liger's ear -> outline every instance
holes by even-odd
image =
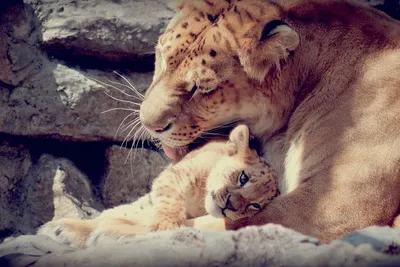
[[[268,73],[272,70],[280,71],[282,66],[281,66],[291,54],[299,45],[299,37],[296,31],[283,21],[279,20],[272,20],[264,25],[260,34],[253,37],[253,39],[245,43],[244,46],[239,49],[238,55],[241,63],[250,78],[254,79],[260,82],[264,81]]]

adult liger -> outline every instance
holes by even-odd
[[[276,223],[328,241],[354,230],[372,225],[392,225],[399,212],[400,190],[400,24],[383,13],[356,1],[344,0],[297,0],[277,1],[255,0],[189,0],[182,3],[156,46],[156,67],[153,82],[147,91],[140,112],[141,121],[152,135],[161,140],[166,155],[175,160],[180,159],[179,150],[213,129],[238,121],[246,124],[262,143],[266,159],[278,173],[281,195],[274,200],[258,215],[228,225],[223,220],[204,217],[194,221],[195,227],[233,229],[249,225]]]

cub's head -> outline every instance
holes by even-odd
[[[279,194],[275,173],[262,157],[258,155],[256,150],[250,147],[250,136],[248,127],[243,125],[238,125],[231,133],[227,144],[228,154],[220,159],[216,165],[211,171],[207,180],[207,194],[205,200],[205,207],[207,212],[211,215],[217,217],[226,217],[233,220],[254,215],[260,211]]]
[[[187,0],[180,5],[178,13],[170,22],[165,32],[160,36],[156,49],[155,71],[152,83],[148,89],[140,110],[140,120],[151,135],[161,141],[168,156],[173,157],[176,149],[187,145],[208,132],[232,122],[242,121],[248,125],[254,134],[258,136],[269,129],[273,132],[281,127],[287,110],[284,97],[278,95],[276,85],[281,68],[287,64],[299,43],[299,37],[291,27],[279,19],[279,10],[265,1],[255,0],[244,1],[208,0]]]

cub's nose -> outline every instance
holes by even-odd
[[[144,123],[144,127],[149,130],[157,133],[162,133],[167,131],[171,129],[173,124],[172,123],[168,123],[168,124],[163,126],[157,125],[149,125]]]

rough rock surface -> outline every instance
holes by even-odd
[[[124,117],[128,116],[131,110],[118,110],[105,114],[100,114],[104,111],[115,108],[138,109],[138,105],[126,101],[139,102],[134,92],[127,87],[127,82],[120,77],[112,73],[111,69],[123,69],[123,75],[142,93],[151,82],[153,65],[152,48],[158,37],[173,13],[162,1],[149,4],[148,1],[51,1],[47,1],[25,1],[26,5],[20,4],[12,5],[0,14],[0,84],[4,87],[0,92],[0,132],[17,135],[32,136],[46,135],[52,137],[86,141],[101,140],[114,140],[116,130]],[[125,85],[111,84],[126,92],[122,93],[110,85],[106,91],[115,98],[121,99],[126,102],[117,101],[106,95],[102,83],[92,79],[108,83],[119,82]],[[125,135],[117,135],[116,140],[123,140]],[[134,68],[142,72],[131,72]],[[118,62],[112,65],[113,60]],[[123,63],[122,58],[128,63]]]
[[[94,196],[90,182],[86,176],[76,168],[72,162],[66,159],[60,159],[49,155],[43,154],[31,170],[25,181],[27,192],[25,202],[30,211],[29,217],[24,217],[23,220],[30,221],[37,221],[36,227],[48,221],[63,218],[87,219],[96,216],[103,208]]]
[[[25,80],[23,84],[11,90],[5,101],[0,102],[0,127],[3,127],[2,131],[9,134],[36,136],[40,135],[53,136],[59,136],[66,139],[89,141],[98,140],[113,140],[114,136],[121,141],[125,136],[121,135],[114,135],[122,119],[134,111],[126,109],[138,109],[137,105],[119,102],[106,95],[105,92],[114,97],[129,101],[138,102],[134,98],[124,95],[115,89],[108,87],[107,89],[89,78],[94,77],[98,80],[107,81],[103,76],[99,77],[98,71],[72,69],[59,62],[43,59],[44,63],[40,68],[40,72]],[[145,74],[137,74],[146,84],[150,77]],[[116,110],[106,113],[101,112],[116,108],[123,108],[127,110]],[[141,88],[146,87],[142,84]]]
[[[82,250],[74,250],[56,243],[43,236],[24,236],[0,245],[0,263],[9,266],[131,266],[395,266],[400,264],[400,251],[396,247],[400,242],[400,231],[386,227],[384,228],[372,227],[352,233],[352,238],[346,237],[328,244],[322,244],[316,239],[273,224],[260,227],[250,227],[237,231],[222,232],[206,231],[201,232],[193,229],[152,233],[134,238],[120,240],[116,243],[105,246],[92,247]],[[373,246],[366,244],[372,240],[375,242]]]
[[[76,168],[72,162],[66,159],[58,158],[44,154],[36,163],[32,159],[28,150],[24,147],[20,145],[5,144],[0,145],[0,232],[11,233],[35,233],[35,229],[39,226],[48,221],[64,217],[75,218],[90,218],[97,215],[103,208],[93,193],[90,182],[86,176]]]
[[[113,146],[106,151],[106,165],[108,167],[103,180],[103,202],[106,207],[113,207],[122,204],[133,202],[150,191],[152,182],[165,167],[167,166],[168,162],[161,154],[148,149],[133,149],[131,153],[129,149]]]
[[[168,5],[169,1],[151,1],[143,0],[131,1],[127,0],[119,1],[109,1],[105,0],[95,1],[80,1],[58,0],[34,1],[29,0],[25,2],[32,4],[35,8],[37,15],[42,22],[42,42],[49,50],[60,50],[77,55],[85,55],[104,58],[112,61],[133,60],[140,55],[152,54],[157,38],[163,31],[174,12]]]

